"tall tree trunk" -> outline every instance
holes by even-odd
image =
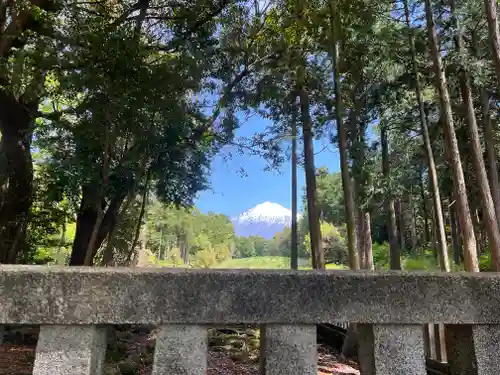
[[[291,136],[292,136],[291,165],[292,171],[291,175],[292,181],[291,180],[292,190],[292,203],[291,205],[292,209],[291,232],[291,269],[296,270],[298,269],[298,242],[297,219],[297,138],[297,126],[296,122],[295,105],[293,109]]]
[[[312,124],[310,116],[310,105],[308,95],[302,87],[299,92],[302,128],[303,128],[304,148],[305,173],[306,177],[306,190],[308,209],[308,213],[310,237],[313,264],[313,268],[320,269],[325,269],[325,262],[322,244],[319,218],[317,209],[316,188],[316,174],[314,160]]]
[[[60,259],[62,249],[65,247],[66,239],[66,218],[63,218],[63,222],[61,226],[61,235],[57,249],[56,256],[56,264],[58,264],[58,265],[62,263]]]
[[[120,194],[112,199],[107,207],[98,230],[93,246],[93,255],[95,255],[102,244],[110,235],[120,221],[123,213],[127,209],[130,202],[135,199],[135,188],[127,192],[125,188]],[[126,198],[127,199],[126,203],[121,207]]]
[[[335,0],[329,0],[331,43],[331,52],[332,66],[335,90],[335,111],[338,139],[338,146],[340,157],[340,165],[346,217],[347,244],[350,269],[360,269],[360,264],[356,242],[354,196],[353,187],[348,164],[347,139],[347,133],[343,121],[344,113],[342,99],[342,92],[340,74],[340,57],[339,53],[340,45],[340,27],[339,20],[336,13],[336,4]],[[342,356],[349,357],[357,352],[357,331],[356,324],[350,324],[342,348]]]
[[[34,120],[31,113],[37,109],[38,101],[27,103],[20,102],[13,96],[0,89],[0,130],[1,134],[0,147],[1,165],[0,175],[0,263],[16,263],[25,247],[26,233],[32,201],[33,189],[33,169],[31,151],[31,145]]]
[[[113,264],[114,254],[114,249],[113,245],[114,237],[116,232],[116,228],[112,228],[109,234],[107,241],[106,246],[103,253],[102,264],[104,266],[109,266]]]
[[[91,241],[93,232],[95,235],[92,247],[92,259],[93,259],[101,245],[114,229],[120,220],[120,209],[124,210],[125,208],[121,209],[126,197],[129,197],[125,206],[129,204],[135,194],[135,189],[134,184],[122,186],[123,190],[115,194],[117,194],[106,207],[105,201],[101,198],[102,209],[104,213],[100,220],[96,202],[97,202],[96,194],[93,190],[92,186],[87,186],[83,187],[82,199],[79,211],[77,215],[77,227],[72,249],[70,265],[83,265],[85,262],[85,255]],[[95,227],[99,219],[99,225]],[[97,227],[97,232],[93,231]]]
[[[434,208],[432,208],[431,210],[432,218],[431,216],[432,222],[431,220],[432,238],[432,247],[435,259],[436,259],[436,262],[439,266],[439,255],[438,246],[439,248],[438,241],[438,234],[437,229],[436,216]]]
[[[496,0],[484,0],[485,12],[487,17],[488,29],[489,40],[495,71],[497,78],[497,84],[500,84],[500,39],[498,26],[497,13],[497,7]]]
[[[165,248],[163,241],[163,235],[164,227],[165,226],[161,225],[160,230],[160,238],[159,251],[158,258],[163,261],[166,260],[164,247]]]
[[[449,271],[449,263],[445,227],[443,219],[443,211],[441,201],[439,185],[437,173],[428,126],[428,119],[427,110],[423,99],[420,81],[415,45],[415,37],[413,28],[411,26],[410,14],[408,4],[408,0],[404,0],[404,6],[406,23],[409,30],[409,41],[412,58],[412,66],[415,77],[415,91],[419,108],[420,122],[425,153],[428,166],[428,172],[433,200],[434,211],[436,214],[436,238],[438,247],[437,250],[440,263],[445,271]]]
[[[490,189],[494,205],[497,222],[500,226],[500,183],[498,171],[497,154],[495,148],[495,141],[490,114],[490,101],[486,91],[483,87],[481,90],[482,112],[484,131],[484,139],[488,162],[489,172]]]
[[[415,251],[418,245],[417,233],[415,220],[416,214],[413,202],[413,192],[411,188],[410,189],[408,196],[408,211],[410,214],[410,218],[409,216],[408,220],[410,227],[411,251]]]
[[[141,230],[143,223],[143,219],[145,215],[146,211],[148,197],[149,187],[149,183],[151,175],[150,171],[148,171],[145,184],[144,186],[144,190],[142,195],[141,206],[134,237],[129,253],[129,257],[128,261],[130,262],[133,258],[135,263],[136,263],[135,259],[137,258],[137,251],[135,250],[140,236]],[[141,246],[144,247],[146,243],[142,243]]]
[[[363,216],[364,224],[363,222],[364,244],[364,255],[365,261],[364,268],[372,271],[374,270],[373,251],[371,233],[371,216],[369,212],[364,212]]]
[[[77,214],[75,239],[73,240],[72,251],[70,261],[70,266],[80,266],[84,265],[89,243],[94,232],[94,229],[99,218],[99,213],[96,205],[100,202],[103,210],[105,207],[105,202],[101,197],[96,194],[92,186],[85,186],[82,190],[82,197],[79,210]]]
[[[405,219],[402,199],[398,198],[396,201],[397,225],[398,224],[397,226],[399,233],[400,248],[401,252],[404,252],[406,248],[405,227]]]
[[[107,233],[107,240],[106,247],[103,253],[102,266],[109,266],[113,263],[114,255],[114,250],[113,243],[116,232],[118,222],[120,222],[122,218],[126,213],[130,204],[134,201],[135,197],[133,192],[128,194],[127,199],[119,211],[119,213],[115,215],[110,213],[113,212],[114,214],[114,209],[111,209],[113,202],[109,206],[107,211],[102,224],[100,230],[96,245],[98,249],[106,237],[103,233]],[[108,230],[107,225],[108,220],[110,221]],[[108,214],[110,219],[108,219]]]
[[[460,235],[459,231],[457,227],[457,222],[456,215],[454,207],[454,203],[449,205],[449,217],[451,229],[452,243],[452,247],[453,261],[455,265],[460,265],[460,256],[461,250],[460,239]]]
[[[94,250],[97,237],[100,228],[105,214],[104,209],[98,203],[95,208],[95,212],[97,213],[96,218],[92,227],[91,235],[90,236],[85,253],[84,261],[84,265],[89,266],[93,266],[93,261],[95,254]]]
[[[444,133],[449,155],[457,201],[456,200],[458,214],[460,221],[460,226],[463,236],[465,263],[466,271],[479,271],[475,236],[468,204],[466,188],[462,166],[455,131],[450,100],[447,86],[446,77],[440,54],[436,29],[432,9],[431,0],[425,0],[425,9],[429,42],[431,47],[431,53],[435,74],[436,84],[441,106]]]
[[[365,223],[364,212],[358,208],[356,214],[356,240],[358,249],[359,263],[361,269],[366,269],[365,237]]]
[[[339,66],[340,68],[339,45],[340,41],[336,15],[335,2],[330,0],[329,4],[330,8],[330,22],[332,42],[332,66],[334,79],[335,93],[336,118],[338,137],[338,145],[340,157],[340,165],[346,216],[347,242],[349,257],[349,265],[351,269],[359,269],[359,261],[358,252],[356,248],[355,225],[355,212],[352,182],[349,170],[347,147],[347,133],[343,121],[344,113],[343,109],[341,84]]]
[[[455,13],[454,2],[451,2],[452,14],[457,29],[456,34],[456,45],[460,60],[459,77],[460,89],[466,112],[466,119],[471,149],[471,155],[481,202],[483,217],[483,223],[488,237],[492,258],[492,264],[495,271],[500,271],[500,233],[490,189],[483,157],[482,149],[472,96],[472,92],[470,84],[470,75],[465,61],[461,23]]]
[[[421,168],[420,175],[420,192],[422,203],[422,207],[424,223],[424,237],[426,245],[430,242],[431,238],[430,232],[429,229],[429,213],[428,211],[426,198],[425,191],[425,184],[423,178],[423,172]]]
[[[389,196],[385,198],[387,217],[387,222],[390,250],[390,268],[394,270],[401,270],[401,251],[398,240],[397,231],[397,225],[395,208],[394,199],[392,195],[392,191],[388,191]],[[385,125],[381,125],[381,132],[382,162],[382,169],[384,177],[388,182],[390,173],[390,167],[387,131]]]
[[[356,206],[356,240],[357,244],[360,268],[366,269],[369,262],[367,258],[368,241],[371,245],[371,232],[369,241],[366,236],[365,217],[366,206],[368,204],[366,191],[368,187],[366,186],[367,182],[364,175],[365,169],[365,146],[366,123],[358,121],[358,115],[360,112],[361,100],[357,98],[357,90],[361,77],[355,77],[358,84],[351,92],[351,98],[353,105],[349,114],[349,126],[356,133],[352,143],[351,155],[352,161],[352,179],[353,193]],[[370,229],[370,223],[368,223],[368,229]]]

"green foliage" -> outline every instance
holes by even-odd
[[[387,242],[381,243],[374,242],[372,245],[372,249],[374,265],[376,270],[385,270],[389,269],[389,245]]]
[[[246,2],[216,2],[202,0],[180,4],[146,1],[144,12],[133,11],[136,0],[101,2],[42,1],[38,7],[27,1],[5,1],[6,22],[14,26],[15,34],[0,33],[0,94],[13,98],[24,112],[33,101],[34,110],[28,114],[31,129],[22,137],[33,138],[34,178],[34,187],[25,246],[20,261],[27,263],[66,262],[84,212],[94,210],[113,218],[99,225],[98,258],[103,258],[107,249],[112,250],[116,263],[123,264],[136,249],[136,232],[140,234],[139,246],[146,245],[159,262],[209,267],[232,258],[290,255],[290,232],[288,228],[268,241],[260,237],[237,238],[227,217],[213,213],[203,214],[191,207],[197,192],[206,188],[212,156],[232,140],[241,114],[257,114],[273,122],[265,131],[241,142],[245,148],[265,157],[270,168],[286,161],[292,121],[302,122],[295,98],[298,90],[303,90],[309,98],[314,137],[336,141],[335,127],[336,104],[341,102],[347,138],[349,172],[355,185],[356,208],[371,214],[372,240],[375,265],[383,270],[388,264],[386,200],[393,197],[398,203],[399,242],[405,244],[403,266],[407,269],[436,269],[434,255],[429,251],[432,204],[426,158],[422,149],[419,109],[414,90],[418,78],[426,104],[429,128],[444,208],[452,204],[453,190],[442,129],[440,101],[435,91],[425,30],[421,27],[422,9],[420,2],[409,1],[413,26],[401,23],[401,9],[386,1],[308,2],[281,0],[260,11]],[[481,2],[469,0],[455,4],[463,26],[465,45],[465,65],[471,76],[474,111],[481,114],[483,90],[492,104],[498,103],[497,88]],[[463,167],[466,177],[470,205],[480,218],[482,213],[468,139],[462,96],[458,88],[459,58],[454,41],[456,29],[448,16],[449,4],[436,1],[436,16]],[[340,175],[319,167],[317,171],[317,202],[327,260],[345,264],[345,207]],[[337,97],[332,79],[332,31],[339,33],[342,97]],[[379,131],[382,126],[388,131],[390,175],[382,176]],[[310,255],[307,220],[299,220],[299,253],[304,259]],[[3,146],[0,150],[0,181],[2,190],[9,184]],[[413,75],[408,40],[409,31],[415,35],[417,76]],[[151,195],[144,226],[139,217],[143,192]],[[482,241],[481,270],[492,268],[486,241]],[[498,111],[492,109],[488,115],[498,123]],[[498,142],[499,132],[495,128],[493,137]]]
[[[484,254],[482,254],[479,258],[479,267],[481,272],[492,272],[493,270],[491,258],[491,254],[492,253],[488,252]]]
[[[291,265],[289,257],[275,256],[263,256],[265,257],[257,256],[259,257],[254,257],[238,259],[231,259],[216,265],[215,268],[240,269],[290,269]],[[299,269],[310,269],[309,260],[306,258],[299,258]],[[326,268],[329,269],[345,269],[345,266],[333,264],[328,264]]]
[[[340,172],[330,173],[326,167],[317,168],[317,203],[320,216],[324,220],[337,226],[342,225],[345,221],[345,209],[343,195],[342,184]],[[302,200],[305,204],[306,200],[305,191],[304,190]]]
[[[347,253],[347,249],[344,237],[340,233],[338,229],[333,225],[324,221],[320,222],[324,253],[325,251],[325,260],[328,262],[332,262],[336,264],[348,264]],[[311,251],[310,248],[310,237],[309,233],[305,235],[303,244],[307,252],[310,256]]]
[[[233,251],[235,238],[233,226],[229,218],[223,215],[213,213],[203,214],[194,208],[188,209],[167,206],[159,202],[154,202],[149,211],[145,229],[148,233],[147,247],[159,260],[177,264],[181,258],[187,266],[189,262],[192,266],[209,267],[231,257]]]
[[[257,255],[257,254],[254,242],[251,238],[241,237],[237,237],[235,245],[235,252],[233,255],[234,258],[244,258],[253,257]]]
[[[409,270],[438,271],[440,270],[436,259],[435,252],[431,250],[421,250],[418,255],[411,257],[403,257],[402,262],[402,266],[404,270]]]

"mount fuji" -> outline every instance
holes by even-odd
[[[276,203],[266,201],[266,202],[259,204],[236,217],[232,218],[232,221],[236,235],[246,237],[255,235],[270,239],[278,232],[283,231],[285,227],[291,227],[292,211]]]

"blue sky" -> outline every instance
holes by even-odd
[[[233,152],[230,160],[225,160],[224,155],[228,156],[232,148],[228,147],[212,162],[212,172],[210,177],[211,189],[200,193],[195,205],[203,212],[213,211],[232,217],[237,215],[260,203],[267,201],[278,203],[287,208],[291,208],[291,169],[290,162],[283,164],[279,171],[264,171],[266,164],[264,160],[258,156],[242,155]],[[339,171],[339,155],[336,147],[327,144],[327,139],[315,142],[315,161],[316,167],[326,166],[331,171]],[[255,116],[245,122],[237,132],[236,136],[250,136],[265,129],[270,123],[266,119]],[[298,170],[298,183],[300,192],[305,183],[304,169],[299,165]],[[240,172],[242,167],[247,176],[242,176]]]

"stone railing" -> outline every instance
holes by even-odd
[[[341,321],[356,322],[360,337],[359,358],[363,374],[392,375],[425,375],[423,327],[427,323],[447,323],[447,337],[454,340],[449,360],[453,374],[498,374],[500,345],[500,275],[482,274],[440,274],[392,273],[380,274],[340,271],[245,271],[88,268],[58,268],[38,266],[0,266],[0,324],[20,324],[41,325],[34,367],[34,375],[80,375],[101,374],[106,346],[106,324],[141,324],[156,325],[160,328],[156,343],[153,375],[201,375],[206,373],[207,345],[207,326],[238,323],[261,324],[262,368],[267,375],[316,375],[316,323]]]

